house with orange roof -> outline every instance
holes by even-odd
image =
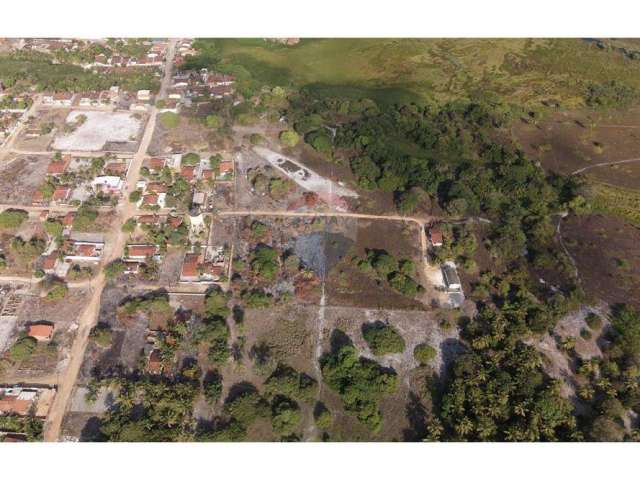
[[[29,326],[28,328],[27,335],[34,338],[38,341],[43,342],[47,342],[51,340],[53,336],[54,330],[54,325],[47,323],[37,323]]]

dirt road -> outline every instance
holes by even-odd
[[[34,100],[31,106],[22,116],[19,121],[19,124],[10,135],[0,149],[0,164],[4,160],[6,156],[12,149],[13,145],[25,126],[29,117],[35,114],[36,111],[39,107],[41,102],[41,98],[38,94],[34,99]]]
[[[102,269],[98,276],[91,281],[91,294],[87,307],[78,319],[78,329],[71,350],[68,365],[58,382],[58,390],[45,424],[44,433],[44,440],[51,442],[59,440],[63,418],[65,414],[83,361],[91,330],[97,322],[99,316],[101,296],[107,280]],[[105,249],[102,262],[104,266],[122,255],[128,236],[121,228],[122,224],[136,212],[136,207],[134,203],[128,201],[129,194],[134,191],[140,176],[140,169],[146,157],[148,148],[151,142],[156,123],[157,109],[152,107],[139,147],[132,159],[126,182],[126,190],[121,201],[116,210],[117,214],[117,219],[112,228],[105,236]],[[176,40],[171,40],[167,55],[167,64],[163,86],[159,94],[159,98],[163,98],[166,93],[165,83],[167,78],[171,79],[171,67],[175,50]]]

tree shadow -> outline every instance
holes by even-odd
[[[409,400],[405,406],[406,417],[409,423],[409,428],[403,429],[403,439],[407,442],[414,442],[421,441],[426,437],[427,431],[426,426],[427,412],[419,397],[413,392],[409,392]]]
[[[81,431],[79,438],[79,442],[102,442],[107,440],[106,436],[102,432],[100,428],[101,426],[101,421],[99,417],[95,416],[88,419]]]

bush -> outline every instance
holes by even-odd
[[[391,326],[380,323],[364,324],[362,328],[364,338],[372,352],[378,356],[394,353],[402,353],[405,348],[405,342],[398,332]]]
[[[331,427],[333,422],[333,418],[331,413],[324,404],[318,402],[314,409],[314,419],[317,427],[322,430],[327,430]]]
[[[273,396],[278,394],[295,398],[302,401],[310,401],[315,397],[317,390],[317,382],[309,376],[303,373],[299,373],[294,369],[286,365],[280,364],[265,383],[265,392]]]
[[[46,299],[50,301],[58,301],[62,299],[66,296],[68,291],[68,287],[64,284],[55,284],[49,291],[46,296]]]
[[[437,351],[432,346],[425,344],[420,344],[415,347],[413,354],[417,362],[421,365],[428,365],[436,357]]]
[[[21,210],[9,209],[0,213],[0,228],[7,229],[13,229],[17,228],[26,220],[28,216],[28,212]]]
[[[137,225],[137,223],[135,219],[134,218],[130,218],[122,225],[121,230],[126,233],[130,233],[134,231]]]
[[[280,268],[278,251],[271,247],[263,245],[260,245],[254,250],[251,265],[252,269],[257,276],[264,280],[269,281],[274,280],[278,273]]]
[[[222,117],[218,115],[213,114],[206,116],[205,122],[207,127],[213,129],[218,129],[223,126],[224,123]]]
[[[140,190],[135,190],[129,194],[129,201],[132,203],[137,203],[142,197],[142,191]]]
[[[109,326],[105,324],[99,324],[92,329],[90,336],[95,343],[104,348],[105,348],[111,345],[113,336],[113,332]]]
[[[599,330],[602,326],[602,319],[597,314],[593,313],[589,313],[586,317],[585,320],[589,328],[593,330]]]
[[[210,404],[215,404],[219,399],[221,397],[223,384],[223,378],[217,370],[214,370],[207,373],[203,382],[203,390],[206,401]]]
[[[241,393],[231,400],[226,403],[224,408],[225,412],[242,424],[245,428],[251,425],[259,418],[268,418],[269,414],[269,404],[254,390]]]
[[[198,165],[200,161],[200,157],[198,154],[190,152],[182,156],[181,161],[181,165],[185,165],[189,166]]]
[[[274,431],[283,434],[288,434],[295,430],[300,423],[302,418],[298,404],[292,399],[282,396],[277,396],[272,403],[272,424]]]
[[[17,340],[15,344],[11,348],[9,351],[9,354],[12,360],[18,362],[22,361],[28,358],[34,351],[37,345],[37,341],[35,338],[26,336]]]
[[[253,145],[262,145],[265,143],[265,139],[262,135],[255,133],[254,133],[249,136],[249,142]]]
[[[242,297],[247,307],[258,309],[265,308],[269,307],[272,303],[272,297],[268,294],[263,291],[264,290],[255,289],[245,293]]]
[[[105,266],[104,271],[106,278],[112,279],[117,277],[122,274],[125,270],[125,265],[123,261],[119,259],[117,259]]]
[[[406,296],[412,298],[416,296],[419,290],[419,285],[410,277],[399,272],[393,272],[389,277],[389,283],[391,287]]]
[[[56,238],[61,237],[63,232],[64,228],[62,224],[58,221],[53,219],[47,219],[44,223],[44,228],[47,233],[50,237]]]
[[[281,132],[279,137],[280,141],[284,146],[288,147],[292,147],[296,146],[299,142],[300,138],[296,132],[292,130],[286,130]]]
[[[163,112],[158,116],[161,123],[165,128],[169,128],[171,129],[175,128],[179,125],[180,121],[179,117],[176,113],[170,112]]]

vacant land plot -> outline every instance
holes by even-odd
[[[558,173],[569,174],[579,169],[601,163],[640,158],[640,110],[632,109],[627,112],[612,112],[604,113],[580,110],[553,114],[536,124],[515,122],[513,130],[523,149],[534,158],[539,158],[544,168]],[[629,188],[637,187],[640,177],[640,162],[591,168],[584,173],[595,180]]]
[[[17,320],[17,331],[24,331],[29,323],[44,321],[52,323],[54,327],[54,336],[51,342],[47,344],[39,344],[35,351],[28,357],[7,367],[0,378],[4,383],[31,382],[55,383],[57,376],[68,360],[69,351],[77,328],[76,320],[86,304],[87,290],[81,289],[71,289],[64,299],[59,301],[50,301],[40,295],[40,288],[35,286],[31,295],[25,297],[23,306]]]
[[[0,203],[10,203],[18,205],[30,205],[33,193],[38,189],[43,182],[45,177],[48,165],[52,157],[45,155],[20,155],[10,160],[7,166],[0,166]]]
[[[69,124],[78,124],[71,133],[58,133],[52,147],[57,150],[76,151],[97,151],[106,150],[129,151],[134,150],[143,123],[137,114],[117,112],[83,111],[71,111],[65,120]]]
[[[356,229],[351,236],[355,244],[338,264],[328,273],[326,289],[328,305],[351,306],[370,308],[423,309],[425,304],[417,300],[404,296],[390,287],[387,282],[377,278],[373,274],[365,273],[356,267],[353,261],[354,257],[365,258],[368,250],[384,250],[398,259],[410,259],[415,263],[419,281],[427,289],[425,296],[431,295],[430,284],[424,276],[421,268],[422,262],[420,251],[418,231],[416,226],[392,221],[375,221],[360,220],[352,222]],[[424,302],[429,305],[430,301],[425,298]]]
[[[601,299],[611,304],[620,303],[627,303],[640,306],[640,230],[614,218],[597,214],[599,215],[572,216],[563,221],[562,232],[564,241],[575,260],[584,288],[592,298]]]
[[[213,148],[210,142],[212,131],[205,128],[205,126],[195,118],[190,118],[180,115],[178,118],[178,123],[175,127],[163,125],[161,121],[156,122],[156,126],[149,149],[150,155],[163,155],[169,153],[183,153],[187,151],[209,151]]]

